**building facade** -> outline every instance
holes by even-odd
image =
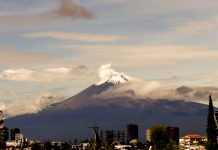
[[[127,127],[127,142],[130,143],[137,143],[138,139],[138,125],[134,124],[128,124]]]
[[[123,131],[107,130],[103,131],[101,131],[101,140],[105,142],[110,143],[116,142],[123,143],[125,142],[125,132]]]
[[[168,133],[168,137],[171,142],[174,142],[179,143],[179,127],[175,127],[167,126],[166,129]],[[149,129],[147,129],[145,134],[146,140],[147,142],[151,142],[151,130]]]
[[[206,137],[202,136],[198,134],[187,134],[187,135],[180,137],[179,141],[180,149],[183,150],[205,150],[205,147],[203,146],[205,141],[206,141]]]
[[[179,128],[177,127],[172,127],[168,126],[167,129],[169,136],[170,141],[172,141],[178,143],[179,143]]]

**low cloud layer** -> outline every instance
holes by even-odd
[[[208,100],[208,96],[212,93],[216,93],[218,92],[218,88],[216,87],[199,87],[179,86],[174,86],[169,83],[162,82],[158,81],[146,81],[142,82],[135,82],[127,83],[123,85],[113,87],[107,90],[96,96],[97,98],[111,99],[114,97],[127,97],[133,99],[131,100],[144,99],[150,99],[155,100],[160,99],[181,100],[191,101],[198,102],[207,102]]]
[[[34,81],[42,81],[46,82],[48,81],[63,80],[67,80],[71,79],[72,80],[77,77],[87,76],[91,76],[93,75],[92,71],[88,70],[89,69],[85,66],[79,66],[77,67],[63,67],[51,68],[47,68],[43,70],[39,71],[40,70],[34,70],[22,68],[18,69],[7,69],[0,72],[0,79],[2,80],[21,81],[25,81],[29,82]]]
[[[73,40],[77,41],[94,42],[112,42],[121,40],[126,38],[127,37],[116,35],[98,34],[83,33],[73,32],[63,32],[49,31],[47,32],[35,32],[27,34],[22,35],[22,37],[29,39],[42,38],[47,38],[59,40]]]
[[[218,87],[206,86],[198,86],[200,85],[193,86],[195,85],[189,86],[190,85],[185,86],[177,83],[176,85],[173,81],[173,79],[169,79],[167,80],[151,80],[147,81],[135,80],[131,80],[123,84],[117,85],[105,91],[104,91],[98,95],[96,95],[96,97],[106,99],[111,99],[114,97],[127,97],[133,99],[131,100],[144,99],[150,99],[155,100],[160,99],[181,100],[200,102],[206,102],[208,101],[208,97],[211,93],[215,96],[218,91]],[[110,68],[113,72],[117,72],[114,69]],[[106,65],[103,65],[103,66],[99,68],[106,67]],[[107,78],[107,75],[103,77]]]
[[[38,95],[29,95],[23,98],[24,99],[17,100],[9,104],[2,104],[3,109],[5,113],[6,117],[10,117],[25,114],[29,114],[36,113],[42,110],[49,105],[61,101],[59,100],[63,100],[63,97],[56,93],[50,92],[45,92]]]

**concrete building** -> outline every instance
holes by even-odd
[[[138,125],[134,124],[128,124],[127,127],[127,142],[129,143],[133,143],[131,144],[137,143],[138,139]]]
[[[15,140],[7,140],[6,143],[6,147],[9,148],[15,147],[19,147],[23,146],[24,142],[28,140],[26,139],[25,139],[23,134],[22,133],[19,133],[15,134]]]
[[[115,145],[114,149],[117,150],[129,150],[131,147],[131,145]]]
[[[24,135],[22,133],[19,133],[15,134],[15,141],[24,140]]]
[[[12,147],[17,147],[18,145],[18,143],[14,140],[9,140],[7,141],[6,142],[6,146],[7,148]]]
[[[169,138],[170,141],[174,142],[179,143],[179,128],[177,127],[173,127],[170,126],[166,127],[168,132]],[[151,133],[150,129],[147,129],[146,132],[146,136],[145,134],[146,140],[146,141],[150,141],[151,143]]]
[[[179,143],[179,128],[178,127],[174,127],[168,126],[167,128],[169,136],[170,141],[172,141],[178,143]]]
[[[101,139],[102,141],[110,143],[115,142],[124,143],[125,141],[125,132],[123,131],[106,130],[105,131],[101,131]]]
[[[204,148],[203,144],[206,140],[206,137],[202,136],[198,134],[187,134],[187,135],[180,137],[179,141],[180,149],[183,150],[205,150],[205,146]]]
[[[146,141],[151,141],[151,133],[150,129],[147,129],[145,135]]]
[[[91,145],[89,144],[91,143],[81,143],[81,146],[82,150],[84,150]]]

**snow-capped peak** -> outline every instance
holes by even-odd
[[[111,64],[105,64],[107,65],[102,65],[98,70],[100,81],[97,83],[95,84],[98,85],[105,83],[105,82],[110,83],[116,84],[120,83],[124,83],[130,80],[132,80],[130,79],[132,78],[127,75],[123,73],[117,72],[113,69],[111,68]]]

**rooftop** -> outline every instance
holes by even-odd
[[[181,139],[194,138],[205,138],[205,136],[202,136],[198,134],[188,134],[179,138],[181,138]]]

